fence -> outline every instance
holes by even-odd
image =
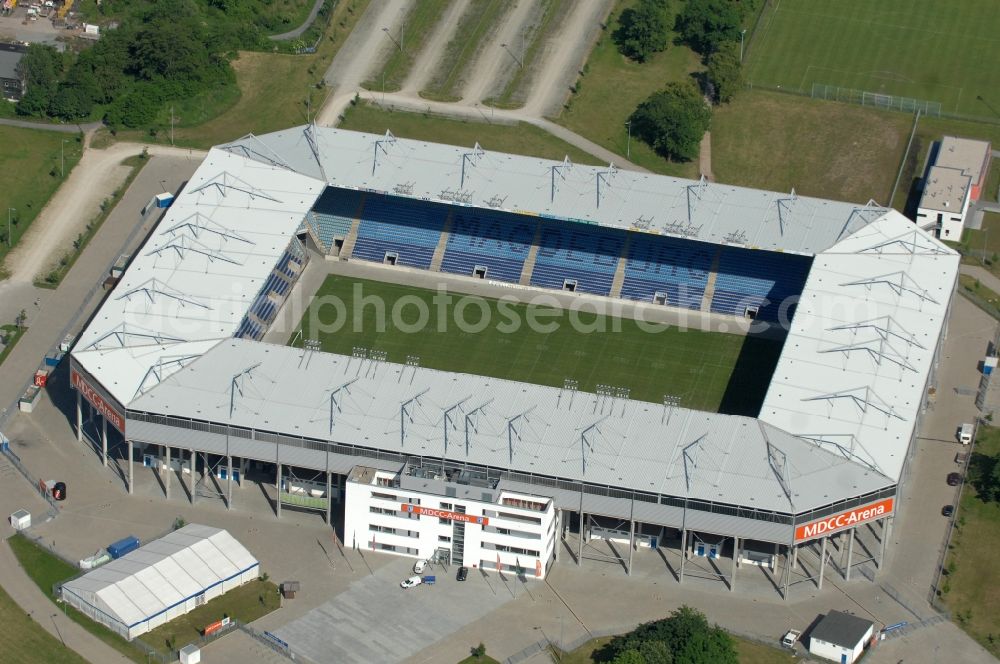
[[[888,110],[893,110],[909,113],[915,113],[919,110],[922,114],[934,117],[941,117],[941,102],[936,102],[906,97],[818,83],[813,83],[810,96],[816,98],[851,103]]]
[[[4,441],[4,445],[0,445],[0,451],[3,455],[11,464],[32,486],[49,505],[47,513],[48,521],[59,515],[59,510],[58,505],[55,501],[40,485],[38,479],[34,478],[27,469],[16,454],[10,450],[5,438],[0,433],[0,438]]]

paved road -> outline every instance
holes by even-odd
[[[276,35],[269,36],[269,39],[276,41],[285,41],[295,39],[301,36],[312,24],[316,18],[323,4],[324,0],[316,0],[307,18],[300,26],[293,30]]]
[[[95,130],[103,126],[103,124],[99,122],[83,124],[57,124],[11,119],[0,119],[0,125],[4,125],[9,126],[72,134],[85,133]]]
[[[90,662],[127,664],[131,661],[92,635],[66,616],[49,598],[42,593],[21,567],[5,539],[0,546],[0,584],[17,604],[37,623],[53,636]],[[9,526],[4,525],[5,530],[10,532]]]

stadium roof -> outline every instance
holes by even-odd
[[[844,454],[893,478],[899,477],[911,438],[927,399],[926,389],[934,368],[935,354],[946,324],[959,265],[959,254],[917,228],[909,219],[894,211],[815,258],[759,417],[765,422]]]
[[[63,585],[63,593],[69,592],[130,628],[159,614],[223,581],[250,570],[259,564],[249,551],[226,531],[204,525],[190,524]]]
[[[73,355],[86,364],[96,357],[116,358],[109,373],[94,373],[123,405],[142,389],[149,388],[147,370],[160,362],[160,356],[171,357],[192,352],[182,344],[232,336],[308,211],[325,188],[324,183],[289,170],[249,160],[219,149],[212,150],[134,257],[122,278],[77,340]],[[107,353],[122,348],[141,348],[133,353]]]
[[[242,139],[219,148],[269,164],[280,165],[340,187],[369,190],[401,196],[600,224],[608,227],[668,234],[708,242],[813,255],[823,250],[885,213],[885,209],[874,204],[860,205],[714,183],[637,172],[486,151],[479,146],[461,147],[357,132],[309,125]]]
[[[785,512],[802,511],[892,485],[885,476],[751,418],[728,416],[479,376],[445,372],[236,339],[224,341],[129,404],[132,410],[227,424],[259,431],[292,432],[296,435],[413,455],[449,459],[534,474]],[[445,451],[445,428],[450,442]]]

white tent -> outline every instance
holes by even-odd
[[[213,598],[256,578],[259,574],[259,563],[248,550],[226,531],[202,525],[190,524],[142,547],[117,560],[62,585],[62,599],[95,620],[130,640],[203,604]]]

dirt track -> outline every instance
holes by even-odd
[[[504,20],[499,29],[492,31],[488,42],[480,51],[477,59],[467,70],[466,78],[467,82],[461,94],[463,104],[467,104],[479,102],[488,97],[493,90],[506,79],[503,73],[512,71],[518,64],[515,58],[523,58],[522,50],[522,33],[529,19],[538,8],[538,3],[530,0],[518,0],[516,6],[505,14]]]
[[[411,71],[401,90],[402,92],[415,94],[425,87],[434,72],[435,65],[442,56],[448,43],[454,35],[461,17],[469,8],[470,4],[469,0],[454,0],[446,11],[430,36],[424,48],[415,60]]]
[[[39,274],[43,273],[62,255],[72,247],[72,241],[99,212],[101,202],[121,186],[130,170],[121,163],[125,158],[141,153],[145,146],[151,155],[166,154],[201,159],[207,153],[178,148],[128,143],[118,143],[105,150],[86,149],[80,162],[42,210],[18,245],[8,256],[5,263],[12,283],[31,283]]]

